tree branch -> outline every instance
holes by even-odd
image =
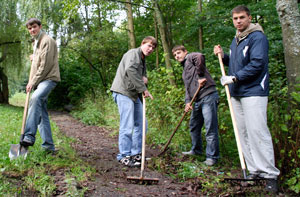
[[[17,44],[22,42],[20,41],[8,41],[10,42],[6,42],[0,43],[0,46],[4,45],[13,44]]]
[[[129,4],[128,3],[136,6],[143,7],[147,9],[154,10],[152,7],[144,6],[136,3],[132,3],[131,1],[131,3],[118,0],[109,0],[107,1],[117,2],[125,4]]]

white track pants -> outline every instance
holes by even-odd
[[[275,166],[273,145],[272,140],[267,124],[267,109],[268,97],[252,96],[254,97],[232,97],[231,99],[233,107],[241,143],[243,153],[246,163],[248,171],[252,174],[256,174],[261,177],[268,178],[277,178],[280,172]]]

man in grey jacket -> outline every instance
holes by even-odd
[[[33,53],[30,58],[32,62],[31,67],[30,78],[25,91],[30,92],[34,89],[34,92],[31,99],[23,139],[20,140],[20,144],[24,146],[33,146],[35,142],[35,136],[38,128],[43,141],[42,146],[44,149],[51,152],[55,150],[52,135],[47,109],[47,103],[48,97],[50,93],[54,88],[60,80],[60,75],[58,61],[58,52],[56,42],[42,31],[42,26],[41,21],[35,18],[32,18],[27,21],[26,26],[30,34],[34,40],[34,44]]]
[[[142,107],[141,96],[153,98],[147,89],[146,85],[148,81],[146,73],[146,69],[145,58],[151,54],[156,47],[157,43],[156,39],[151,36],[147,36],[143,40],[140,47],[133,49],[131,49],[124,54],[119,66],[111,88],[114,100],[118,106],[120,117],[119,140],[119,153],[117,156],[117,160],[126,166],[132,167],[141,166],[142,133]]]

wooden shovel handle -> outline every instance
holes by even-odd
[[[26,99],[24,107],[23,118],[22,122],[21,135],[21,137],[24,133],[26,123],[28,108],[30,97],[30,92],[27,92],[27,87],[26,89]],[[32,69],[31,70],[30,68],[29,78],[28,83],[29,83],[32,77]],[[31,64],[31,69],[32,67],[32,66]]]
[[[225,85],[225,88],[227,99],[229,106],[232,122],[234,130],[234,132],[236,140],[238,151],[239,156],[241,165],[243,172],[244,177],[246,180],[246,167],[243,155],[242,148],[240,141],[240,139],[236,123],[236,121],[235,117],[234,112],[231,101],[231,98],[228,85]],[[222,74],[222,76],[226,76],[224,66],[222,59],[221,53],[218,53],[218,57]]]
[[[26,122],[28,108],[30,95],[30,92],[27,92],[26,97],[25,105],[24,107],[23,118],[22,122],[21,135],[25,134],[24,133]]]
[[[142,137],[142,156],[141,169],[141,173],[140,178],[143,178],[144,176],[144,172],[145,158],[145,154],[146,132],[146,101],[144,95],[142,95],[143,101],[143,120]]]
[[[187,113],[186,111],[185,111],[178,124],[172,133],[169,139],[161,153],[158,154],[158,156],[160,156],[165,153],[171,141],[177,130],[181,124],[184,118]],[[203,78],[202,83],[200,83],[198,88],[193,97],[190,103],[190,105],[192,105],[194,101],[200,90],[204,85],[203,83],[207,80],[204,79]]]

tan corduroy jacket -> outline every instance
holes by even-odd
[[[53,39],[43,32],[42,32],[37,44],[36,50],[34,52],[31,67],[30,77],[31,76],[29,83],[32,87],[36,87],[39,83],[45,80],[51,80],[57,82],[58,82],[62,79],[60,79],[60,74],[58,62],[58,54],[57,45],[54,39]]]

